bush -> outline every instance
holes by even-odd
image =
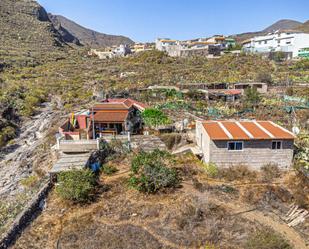
[[[307,59],[303,59],[301,60],[296,62],[294,66],[294,69],[299,70],[308,70],[309,68],[309,60]]]
[[[181,135],[177,133],[174,133],[170,134],[164,134],[160,136],[160,138],[165,144],[170,151],[174,146],[179,144],[181,141]]]
[[[37,184],[39,180],[37,176],[36,175],[32,175],[28,177],[21,180],[21,184],[24,186],[28,188],[32,188],[33,187]]]
[[[148,108],[142,113],[142,117],[146,125],[150,127],[156,127],[161,125],[165,125],[170,123],[170,119],[164,113],[158,109],[154,108]]]
[[[246,243],[246,244],[245,248],[250,249],[292,249],[292,246],[281,236],[277,234],[273,231],[270,229],[264,229],[251,234]]]
[[[129,180],[129,184],[134,188],[142,192],[149,193],[155,193],[163,189],[168,188],[175,187],[179,184],[179,179],[176,170],[169,167],[172,162],[173,162],[172,155],[165,151],[156,150],[148,153],[143,151],[133,158],[131,165],[131,175]]]
[[[114,166],[109,164],[105,164],[104,166],[103,164],[102,171],[105,175],[111,175],[117,172],[119,170]]]
[[[256,107],[259,103],[261,101],[261,97],[259,93],[256,88],[249,88],[245,89],[245,105],[248,107]]]
[[[286,93],[285,91],[286,95],[291,96],[293,96],[294,92],[293,87],[290,87],[286,88]]]
[[[288,182],[289,189],[292,191],[294,200],[297,205],[303,208],[309,208],[309,193],[308,176],[306,176],[303,172],[299,172],[297,171],[295,176],[291,176]]]
[[[203,168],[206,172],[209,177],[217,177],[218,175],[218,171],[219,173],[217,165],[214,163],[209,163],[207,164],[203,164],[202,168],[203,166]]]
[[[280,170],[276,164],[268,164],[261,167],[261,171],[263,180],[267,182],[271,181],[275,178],[276,178],[280,176]]]
[[[259,73],[258,73],[256,77],[256,81],[265,83],[272,84],[273,82],[271,74],[267,72],[261,72]]]
[[[229,181],[240,180],[248,179],[252,179],[256,178],[256,173],[253,171],[249,170],[247,166],[243,165],[238,165],[240,166],[235,166],[227,168],[219,169],[218,173],[218,177],[221,178],[223,178]]]
[[[90,196],[94,189],[96,182],[95,176],[93,172],[87,168],[82,170],[74,170],[65,172],[61,172],[58,176],[58,184],[56,187],[56,192],[62,199],[67,200],[74,202],[85,202],[89,200]]]
[[[7,126],[1,129],[0,130],[0,147],[5,146],[8,141],[15,138],[16,136],[16,129],[14,127],[10,126]]]

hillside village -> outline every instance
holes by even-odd
[[[220,35],[183,41],[159,37],[152,43],[135,43],[127,37],[95,33],[63,17],[48,13],[36,1],[4,0],[0,4],[0,104],[1,108],[0,133],[0,248],[192,248],[309,249],[309,36],[304,28],[305,24],[284,21],[281,28],[276,24],[261,32],[228,36]]]

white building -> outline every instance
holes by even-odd
[[[301,32],[293,31],[275,31],[277,32],[266,34],[268,35],[254,37],[243,42],[243,50],[246,52],[260,53],[281,52],[290,53],[292,58],[299,57],[300,52],[304,49],[309,48],[309,34]]]
[[[168,38],[157,38],[155,42],[155,48],[160,51],[167,51],[168,49],[168,47],[177,45],[178,43],[178,41],[176,40],[172,40]]]

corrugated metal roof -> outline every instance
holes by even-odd
[[[224,121],[206,121],[202,122],[205,130],[209,134],[210,139],[215,140],[253,140],[286,139],[295,139],[294,134],[282,127],[270,121],[244,121],[226,120]]]

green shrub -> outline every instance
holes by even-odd
[[[219,170],[218,169],[217,165],[214,163],[207,163],[209,164],[204,163],[202,167],[203,167],[203,168],[206,172],[209,177],[217,177],[218,175]]]
[[[74,170],[65,172],[61,172],[58,176],[58,184],[56,187],[56,192],[62,199],[67,200],[74,202],[85,202],[89,200],[92,192],[93,192],[96,182],[95,175],[91,170],[87,169],[81,170]]]
[[[309,60],[307,59],[303,59],[301,60],[296,62],[294,66],[294,69],[301,70],[309,70]]]
[[[246,244],[245,248],[250,249],[292,249],[292,246],[281,236],[276,233],[270,229],[264,229],[251,234],[246,243]]]
[[[170,119],[164,113],[158,109],[154,108],[148,108],[142,113],[142,117],[146,125],[150,127],[156,127],[161,125],[165,125],[170,123]]]
[[[119,170],[114,166],[109,164],[105,164],[104,166],[103,164],[102,171],[105,175],[111,175],[117,172]]]
[[[162,189],[167,188],[175,187],[179,184],[179,179],[176,170],[169,167],[171,163],[173,163],[172,155],[165,151],[156,150],[148,153],[146,152],[141,152],[132,159],[131,166],[131,173],[129,181],[130,186],[142,192],[149,193],[155,193]]]
[[[0,147],[5,146],[8,141],[15,138],[16,136],[16,129],[14,127],[10,126],[7,126],[3,128],[0,131]]]
[[[36,175],[32,175],[28,177],[21,180],[21,184],[26,187],[29,188],[33,187],[37,184],[39,179],[38,178]]]
[[[259,103],[261,101],[261,97],[259,93],[256,88],[249,88],[245,89],[245,106],[248,107],[256,107]]]

